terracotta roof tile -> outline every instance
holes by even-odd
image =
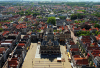
[[[74,58],[80,58],[80,55],[74,55]]]
[[[71,48],[70,52],[71,51],[79,51],[79,49],[77,48]]]
[[[25,46],[25,43],[18,43],[18,46]]]
[[[5,48],[0,48],[0,53],[4,53],[2,52],[7,50]]]
[[[4,36],[5,35],[9,33],[9,31],[4,31],[2,35]]]
[[[18,64],[17,60],[10,60],[12,61],[8,61],[8,67],[11,66],[9,67],[14,67],[15,68]]]
[[[82,60],[78,59],[80,60],[77,59],[76,64],[79,65],[88,65],[88,59],[83,59],[85,58],[81,59]]]

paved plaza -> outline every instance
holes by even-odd
[[[41,58],[39,52],[39,48],[40,46],[36,44],[38,43],[31,43],[31,45],[29,51],[28,51],[23,64],[22,67],[23,68],[71,68],[71,64],[68,62],[68,58],[66,54],[65,53],[66,50],[64,45],[63,47],[62,45],[60,46],[62,55],[62,58],[65,58],[65,62],[57,62],[57,58]]]

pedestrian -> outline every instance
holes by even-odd
[[[50,65],[49,66],[50,68]]]
[[[33,60],[32,63],[33,65]]]
[[[32,61],[32,68],[33,66],[33,59]]]
[[[40,61],[39,62],[40,64]]]

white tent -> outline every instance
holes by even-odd
[[[60,61],[61,63],[61,57],[57,57],[57,61]]]

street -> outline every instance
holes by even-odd
[[[72,33],[71,29],[69,25],[67,25],[70,30],[71,34],[71,38],[73,38],[73,40],[76,44],[77,42],[77,37],[75,37],[73,31]]]

